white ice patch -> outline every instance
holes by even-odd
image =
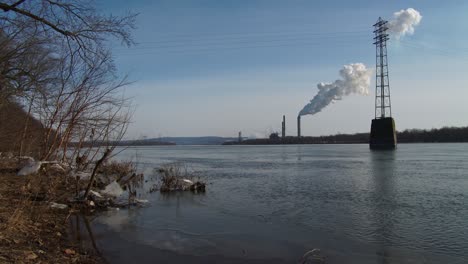
[[[26,176],[32,174],[34,174],[38,172],[42,164],[41,162],[31,161],[33,162],[29,162],[16,174],[19,176]]]
[[[51,208],[58,209],[64,209],[68,208],[68,205],[56,203],[55,202],[51,202],[50,205]]]
[[[101,195],[102,194],[114,197],[119,197],[124,192],[122,188],[120,186],[115,180],[105,187],[105,189],[101,191]]]

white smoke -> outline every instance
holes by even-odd
[[[331,103],[341,99],[345,96],[352,94],[368,95],[369,93],[370,80],[372,71],[366,68],[365,64],[359,63],[355,63],[353,64],[346,65],[339,71],[341,78],[331,83],[319,83],[317,87],[319,91],[317,95],[300,111],[299,115],[312,115],[321,111],[325,107]]]
[[[399,11],[394,13],[394,19],[388,23],[389,31],[392,34],[398,39],[406,35],[413,35],[415,28],[421,21],[422,17],[418,11],[412,8],[407,8],[409,9]]]

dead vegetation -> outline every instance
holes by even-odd
[[[125,178],[132,174],[136,173],[136,167],[134,162],[132,161],[118,161],[112,160],[108,162],[103,164],[102,164],[98,170],[98,174],[99,173],[106,178],[111,178],[109,177],[115,178],[118,182],[122,181],[126,181],[126,179]]]
[[[200,177],[195,174],[188,166],[178,163],[174,163],[170,164],[167,164],[156,170],[156,172],[160,177],[161,184],[160,189],[161,192],[184,191],[205,192],[206,184],[200,180]]]
[[[25,177],[17,176],[15,172],[18,168],[16,160],[0,159],[0,163],[4,171],[0,173],[0,203],[4,206],[0,206],[0,263],[100,263],[99,258],[93,255],[89,255],[67,237],[67,220],[73,209],[65,210],[53,209],[50,205],[51,201],[58,201],[65,202],[70,192],[70,183],[73,179],[65,178],[59,174],[50,174],[46,177],[39,177],[45,172],[46,168],[38,174]]]
[[[26,176],[18,176],[17,173],[24,164],[30,161],[30,158],[24,157],[19,158],[10,153],[0,153],[0,201],[3,206],[0,207],[0,263],[98,263],[100,258],[86,248],[77,247],[76,241],[68,239],[66,230],[69,217],[74,214],[86,215],[98,210],[106,209],[110,207],[126,207],[130,205],[142,205],[146,201],[137,199],[137,190],[143,183],[143,175],[136,173],[135,165],[131,162],[105,162],[97,175],[97,179],[104,181],[112,181],[114,186],[121,186],[127,190],[128,198],[116,200],[111,196],[106,195],[97,184],[93,185],[88,199],[83,200],[82,195],[88,185],[88,181],[73,176],[72,168],[64,169],[57,169],[57,164],[43,164],[37,172]]]

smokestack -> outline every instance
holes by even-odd
[[[286,126],[285,115],[283,115],[282,128],[282,136],[283,140],[285,138]]]
[[[238,136],[238,141],[239,143],[242,142],[242,133],[243,132],[239,131]]]
[[[299,139],[301,136],[301,117],[302,116],[298,115],[297,120],[297,132]]]

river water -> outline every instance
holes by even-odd
[[[150,176],[153,168],[172,162],[183,163],[208,183],[206,194],[179,193],[164,196],[157,192],[143,196],[150,201],[149,207],[107,212],[91,221],[97,246],[104,257],[111,263],[298,263],[304,253],[317,247],[330,263],[468,263],[468,144],[399,144],[397,151],[370,151],[367,145],[287,145],[265,146],[173,146],[128,148],[118,155],[122,159],[137,159],[140,169]]]

